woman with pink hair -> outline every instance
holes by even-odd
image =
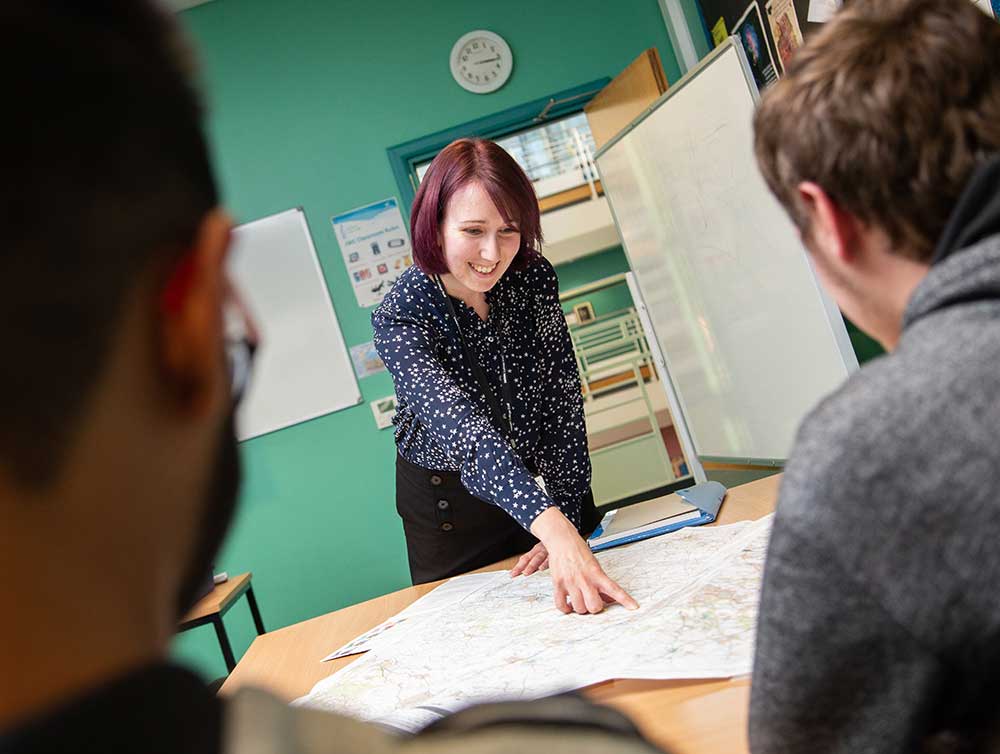
[[[493,142],[466,138],[450,144],[432,162],[415,197],[410,218],[415,264],[402,275],[372,316],[375,345],[394,380],[398,410],[394,420],[397,451],[397,510],[402,518],[413,582],[420,583],[448,577],[524,552],[511,575],[530,574],[546,566],[551,569],[556,607],[564,612],[597,613],[611,600],[633,609],[637,603],[605,574],[584,540],[600,522],[590,488],[591,474],[579,376],[558,293],[556,271],[539,253],[541,234],[538,203],[530,180],[509,154]]]

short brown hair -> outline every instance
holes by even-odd
[[[443,274],[448,271],[443,252],[438,243],[438,232],[451,197],[468,183],[477,182],[484,188],[506,222],[516,222],[521,236],[521,245],[511,265],[512,270],[522,269],[538,258],[542,236],[538,201],[531,181],[511,155],[494,142],[481,139],[459,139],[446,146],[433,160],[418,189],[411,211],[411,233],[415,262],[427,274]]]
[[[755,152],[765,180],[801,231],[808,236],[808,218],[798,198],[797,185],[810,180],[821,186],[838,205],[871,226],[884,229],[899,254],[927,262],[953,208],[974,168],[1000,148],[1000,26],[966,0],[855,0],[844,7],[825,28],[797,52],[784,78],[763,96],[755,118]]]
[[[108,363],[114,336],[122,322],[124,303],[141,281],[158,274],[163,280],[189,247],[204,216],[219,202],[202,123],[202,104],[190,75],[193,62],[175,17],[150,0],[6,0],[0,7],[0,27],[6,32],[0,60],[5,71],[5,93],[14,106],[5,118],[18,136],[1,143],[0,160],[5,173],[0,195],[0,339],[6,352],[0,362],[0,468],[24,487],[38,488],[53,482],[71,448],[93,388]]]

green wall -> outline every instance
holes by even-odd
[[[622,281],[614,285],[588,293],[561,300],[564,313],[571,313],[574,307],[583,303],[589,303],[594,311],[594,316],[599,317],[619,311],[633,306],[633,299],[626,283]]]
[[[566,263],[561,264],[556,267],[560,288],[564,292],[598,280],[629,271],[628,259],[621,245]]]
[[[464,0],[347,2],[336,0],[217,0],[181,14],[199,48],[210,109],[210,131],[226,204],[238,221],[248,221],[296,206],[303,206],[348,346],[371,340],[369,310],[357,308],[329,222],[332,215],[397,193],[385,148],[620,71],[646,47],[657,46],[670,82],[680,74],[656,0],[546,0],[511,0],[502,4],[471,3]],[[255,590],[266,626],[271,630],[408,585],[404,540],[393,502],[393,446],[391,430],[376,431],[368,402],[393,392],[387,373],[361,380],[365,404],[243,444],[247,476],[239,519],[217,566],[232,573],[253,570]],[[463,33],[482,27],[505,36],[515,55],[514,73],[504,89],[485,97],[464,92],[451,79],[447,61],[451,46]],[[212,628],[203,627],[182,635],[175,644],[177,654],[211,677],[225,673]],[[245,650],[254,634],[243,600],[226,616],[237,657]],[[600,260],[568,269],[566,287],[582,284]]]
[[[564,292],[580,286],[629,271],[628,262],[622,247],[618,246],[556,267],[560,283],[560,290]],[[566,313],[572,312],[574,306],[584,302],[590,302],[597,317],[632,306],[632,298],[626,283],[623,281],[616,285],[586,294],[561,299],[562,310]]]

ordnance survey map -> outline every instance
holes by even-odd
[[[641,604],[636,612],[613,606],[600,615],[564,615],[553,607],[551,582],[547,572],[511,579],[508,572],[461,577],[446,583],[456,596],[421,611],[419,602],[399,616],[405,618],[372,640],[367,654],[321,682],[295,703],[336,711],[364,719],[419,723],[474,703],[489,700],[527,699],[620,678],[669,679],[721,678],[747,674],[751,668],[758,599],[772,516],[756,521],[704,528],[690,528],[597,554],[604,570]]]

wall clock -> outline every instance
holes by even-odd
[[[450,64],[452,75],[460,86],[473,93],[484,94],[495,91],[502,87],[510,77],[513,67],[513,56],[510,48],[502,37],[492,32],[484,30],[476,30],[463,35],[453,46],[450,58]]]

